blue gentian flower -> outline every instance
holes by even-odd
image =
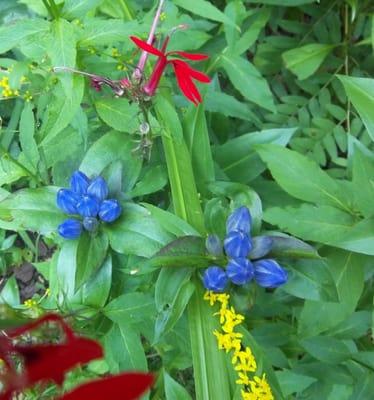
[[[75,219],[68,219],[58,226],[58,231],[61,236],[67,239],[75,239],[79,237],[82,231],[82,226],[81,222]]]
[[[70,184],[71,190],[80,195],[86,194],[88,186],[89,186],[90,182],[90,180],[83,172],[79,171],[75,171],[72,175],[70,180]]]
[[[215,256],[219,256],[223,254],[222,247],[222,243],[218,235],[208,235],[208,236],[205,243],[208,253]]]
[[[99,217],[102,221],[107,222],[112,222],[116,220],[120,215],[122,211],[122,208],[118,201],[114,199],[107,199],[109,200],[105,200],[101,203],[99,213]]]
[[[254,259],[258,259],[268,254],[272,248],[273,240],[270,236],[260,236],[256,237],[252,237],[252,248],[249,254],[249,258]]]
[[[226,222],[226,231],[228,234],[233,231],[241,231],[248,234],[250,233],[251,225],[251,217],[248,207],[243,206],[234,210],[229,216]]]
[[[231,258],[238,258],[247,257],[249,253],[252,248],[251,240],[248,234],[242,231],[230,231],[226,236],[224,243],[224,248],[227,256]]]
[[[97,198],[94,197],[89,195],[83,195],[77,205],[77,209],[79,214],[83,217],[96,217],[98,214],[100,207],[100,203]]]
[[[80,196],[71,190],[67,189],[60,189],[57,194],[57,204],[60,209],[67,214],[77,214],[77,204],[80,200]]]
[[[81,215],[83,222],[76,219],[68,219],[58,227],[58,231],[63,238],[74,239],[81,235],[83,227],[86,231],[95,232],[99,227],[100,223],[99,219],[104,222],[112,222],[118,218],[122,211],[122,208],[118,201],[114,199],[105,200],[109,192],[109,188],[103,177],[97,177],[91,181],[82,171],[75,171],[70,178],[70,185],[71,189],[60,189],[57,194],[57,204],[60,209],[67,214]]]
[[[253,263],[254,271],[254,277],[256,282],[261,286],[265,288],[275,288],[287,282],[288,277],[287,273],[275,260],[271,259],[263,259]]]
[[[101,202],[106,199],[107,195],[108,197],[109,190],[108,186],[105,180],[100,176],[99,176],[92,180],[87,189],[87,194],[95,197]]]
[[[86,230],[90,232],[94,232],[98,229],[99,223],[98,219],[94,217],[85,217],[83,220],[83,226]]]
[[[203,283],[206,289],[209,290],[216,292],[222,292],[225,288],[228,282],[228,279],[226,274],[224,270],[221,268],[217,266],[211,266],[206,269],[204,273],[203,279]]]
[[[234,284],[238,285],[242,285],[246,284],[252,280],[254,274],[254,270],[251,262],[246,258],[237,258],[235,259],[231,259],[228,264],[226,268],[226,273],[228,277]]]

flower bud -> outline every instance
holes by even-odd
[[[228,277],[234,284],[239,285],[243,285],[251,281],[252,277],[253,279],[254,272],[252,264],[248,259],[244,258],[239,258],[235,259],[231,259],[228,264],[226,268],[226,273]]]
[[[122,208],[118,201],[114,199],[110,199],[108,200],[104,200],[101,204],[99,212],[99,217],[102,221],[107,222],[112,222],[116,220],[120,215],[122,211]]]
[[[68,219],[58,226],[58,231],[60,235],[64,238],[69,239],[75,239],[79,237],[82,231],[82,227],[81,222],[75,219]]]
[[[205,243],[206,244],[206,248],[209,254],[216,256],[219,256],[223,254],[222,247],[222,243],[220,239],[217,235],[211,234],[213,235],[208,235],[208,236]]]
[[[261,286],[267,288],[275,288],[287,282],[288,276],[287,272],[274,260],[270,259],[263,259],[253,263],[254,271],[254,277],[256,282]]]
[[[81,200],[78,202],[77,207],[78,213],[83,217],[96,217],[99,211],[100,206],[99,201],[95,197],[87,195],[83,196],[82,196]]]
[[[247,257],[252,247],[251,239],[248,234],[241,231],[230,231],[226,236],[224,243],[224,248],[226,253],[228,257],[233,258],[238,258]]]
[[[68,214],[77,214],[77,204],[80,200],[82,198],[78,195],[80,194],[75,193],[71,190],[67,189],[60,189],[57,194],[57,206],[64,212]]]
[[[258,259],[265,256],[267,254],[268,254],[272,247],[273,241],[273,239],[269,236],[259,236],[257,237],[253,237],[252,240],[252,248],[249,254],[249,258],[252,259]]]
[[[234,210],[229,216],[226,222],[226,232],[229,233],[233,231],[237,231],[238,230],[248,234],[250,233],[251,225],[251,217],[248,207],[243,206]]]
[[[98,218],[90,217],[85,217],[83,220],[83,226],[86,230],[90,232],[94,232],[98,229],[99,223],[100,222],[96,219]]]
[[[206,289],[209,290],[216,292],[222,292],[225,288],[228,282],[228,279],[226,274],[225,271],[221,268],[217,266],[211,266],[205,270],[203,278],[203,283]]]
[[[70,186],[72,191],[81,195],[86,194],[87,189],[90,183],[90,179],[83,173],[80,171],[75,171],[72,175],[70,181]]]
[[[109,191],[108,186],[105,180],[100,176],[99,176],[94,179],[91,182],[87,189],[87,194],[88,194],[97,198],[100,202],[104,200],[108,195]]]

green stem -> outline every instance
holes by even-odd
[[[129,21],[133,20],[133,16],[131,11],[128,6],[124,0],[120,0],[120,4],[126,18]]]
[[[194,372],[196,400],[227,400],[232,398],[226,360],[224,354],[218,350],[216,339],[213,334],[214,330],[218,328],[217,322],[212,315],[212,311],[203,298],[204,291],[197,271],[192,278],[196,289],[188,305],[188,314]],[[188,151],[177,114],[173,106],[164,98],[160,94],[156,106],[156,112],[159,120],[164,129],[162,140],[169,177],[175,214],[184,219],[203,235],[205,234],[204,219],[193,173],[191,157]]]

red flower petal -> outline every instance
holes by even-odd
[[[203,73],[197,70],[192,68],[189,64],[181,60],[172,60],[182,68],[185,68],[187,73],[193,78],[203,83],[210,83],[211,81],[210,77]]]
[[[100,345],[95,341],[90,339],[78,337],[66,344],[46,345],[18,345],[14,346],[14,350],[24,357],[25,373],[27,380],[27,386],[31,386],[37,382],[42,380],[49,381],[53,381],[58,384],[62,384],[65,373],[80,364],[84,364],[94,359],[103,357],[103,352]]]
[[[142,40],[134,36],[130,36],[130,38],[138,47],[147,52],[160,57],[165,57],[165,54],[153,46]]]
[[[176,60],[171,61],[173,66],[177,80],[178,85],[181,90],[185,96],[187,98],[191,101],[197,106],[202,100],[201,96],[192,80],[189,75],[189,71],[182,65]]]
[[[176,54],[189,60],[198,61],[208,59],[209,57],[208,55],[197,53],[190,53],[182,51],[172,51],[166,54],[168,55],[172,55]]]
[[[84,400],[88,399],[93,400],[113,399],[130,400],[138,399],[140,395],[144,393],[153,383],[153,379],[152,375],[140,373],[124,373],[116,376],[107,377],[84,384],[72,391],[64,395],[60,400]]]

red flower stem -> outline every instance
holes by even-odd
[[[160,0],[159,5],[154,18],[149,35],[147,41],[147,43],[151,45],[152,44],[154,39],[155,33],[160,17],[161,13],[164,3],[165,0]],[[137,66],[133,74],[133,78],[139,79],[142,77],[144,68],[148,57],[148,53],[145,51],[143,51],[140,58]]]

